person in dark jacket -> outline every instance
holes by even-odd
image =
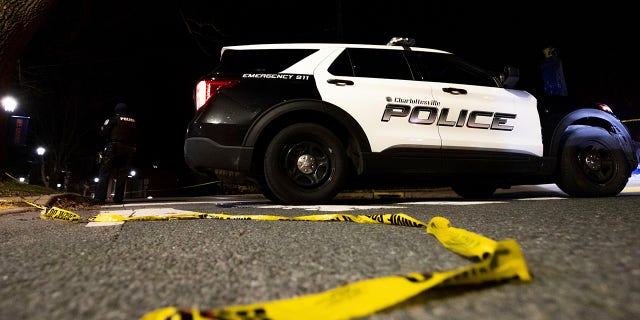
[[[136,150],[136,121],[134,117],[129,114],[128,106],[124,103],[118,103],[115,107],[115,115],[107,119],[100,128],[100,134],[106,141],[106,146],[103,152],[98,177],[99,179],[93,203],[96,204],[104,204],[107,197],[107,190],[110,179],[115,179],[115,187],[113,199],[113,203],[122,203],[124,198],[125,184],[134,154]]]

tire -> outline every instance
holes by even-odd
[[[497,189],[497,187],[493,185],[483,184],[460,184],[452,186],[452,190],[457,194],[462,197],[466,199],[474,199],[491,198]]]
[[[269,188],[265,180],[263,179],[260,183],[260,190],[265,198],[277,204],[282,204],[281,200],[275,196]]]
[[[567,136],[561,154],[557,185],[562,191],[573,197],[603,197],[614,196],[620,193],[627,184],[630,174],[629,166],[623,151],[615,137],[602,128],[582,126],[572,131]]]
[[[271,141],[267,147],[263,166],[264,172],[265,187],[269,190],[267,198],[274,197],[287,204],[318,204],[325,203],[334,198],[344,185],[348,172],[347,159],[344,146],[333,132],[322,126],[309,123],[293,124],[281,130]]]

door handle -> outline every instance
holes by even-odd
[[[350,80],[334,79],[328,79],[327,82],[331,84],[334,84],[338,86],[353,85],[354,83],[354,82]]]
[[[442,91],[455,95],[466,95],[467,93],[468,92],[464,89],[458,88],[449,87],[447,88],[442,88]]]

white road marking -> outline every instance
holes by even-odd
[[[144,208],[135,210],[131,209],[127,210],[115,210],[101,211],[100,214],[110,214],[119,215],[125,217],[131,217],[154,216],[169,216],[177,214],[197,214],[201,212],[188,211],[171,208]],[[86,226],[91,227],[109,226],[120,225],[125,222],[88,222]]]
[[[623,193],[627,193],[640,192],[640,186],[635,186],[631,187],[626,187],[624,190],[623,188]]]

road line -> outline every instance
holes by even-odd
[[[119,215],[125,217],[157,216],[169,216],[177,214],[196,214],[200,212],[197,212],[182,210],[171,208],[142,208],[144,209],[130,210],[113,210],[101,211],[100,214],[110,214]],[[89,227],[96,227],[111,226],[120,225],[125,222],[88,222],[86,226]]]

